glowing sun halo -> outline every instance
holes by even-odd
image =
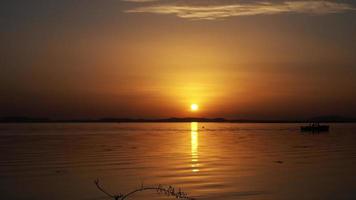
[[[191,111],[196,112],[194,111],[198,111],[199,107],[197,104],[191,104]]]

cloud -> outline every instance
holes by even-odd
[[[192,19],[200,19],[211,20],[224,18],[238,16],[268,15],[288,13],[299,13],[320,15],[324,14],[341,13],[349,11],[353,11],[356,9],[352,5],[345,3],[332,2],[330,1],[313,0],[309,1],[287,1],[275,3],[271,2],[258,2],[242,3],[236,2],[224,4],[205,5],[193,4],[195,5],[187,4],[160,4],[138,7],[125,11],[128,13],[143,13],[166,14],[176,15],[181,18]],[[153,0],[125,0],[128,1],[134,2],[141,1],[155,1]]]
[[[123,0],[121,1],[132,2],[140,3],[149,2],[154,2],[159,0]]]

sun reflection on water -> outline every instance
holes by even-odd
[[[199,162],[198,147],[199,143],[198,134],[198,122],[191,122],[191,158],[192,163],[191,168],[192,166],[192,172],[199,172],[199,165],[198,160]]]

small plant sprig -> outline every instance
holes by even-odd
[[[146,187],[142,184],[141,183],[141,187],[134,190],[126,194],[124,194],[120,193],[115,195],[108,192],[100,185],[99,180],[100,179],[96,179],[94,182],[95,184],[98,189],[109,197],[115,200],[124,200],[128,198],[130,196],[136,193],[149,190],[153,190],[157,192],[157,194],[161,194],[178,199],[187,200],[196,200],[193,198],[188,196],[187,193],[184,192],[179,188],[177,191],[174,187],[170,186],[164,187],[166,186],[159,185],[155,187]]]

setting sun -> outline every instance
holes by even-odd
[[[191,111],[193,111],[193,112],[198,110],[199,108],[200,107],[196,104],[191,104]]]

